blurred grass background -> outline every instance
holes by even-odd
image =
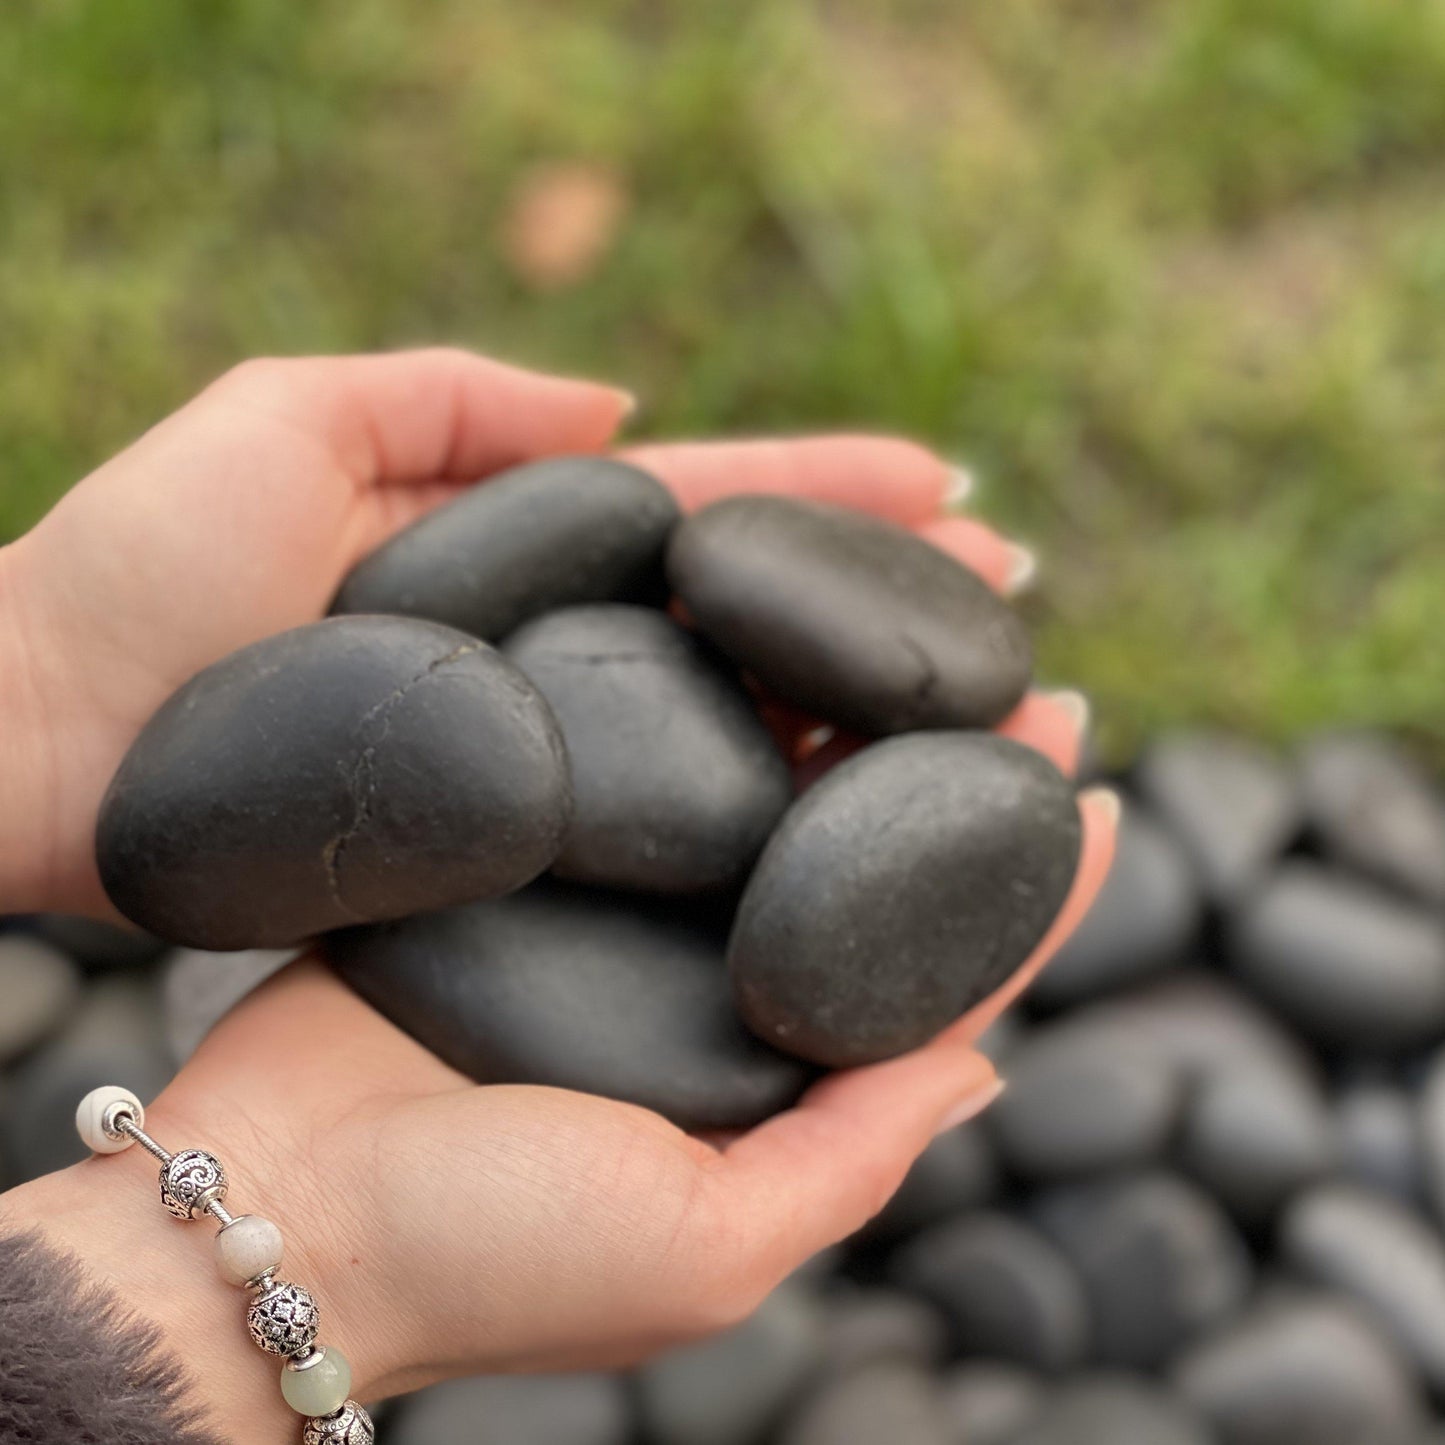
[[[1282,737],[1332,717],[1390,722],[1439,741],[1445,706],[1445,207],[1445,4],[1431,0],[732,0],[725,5],[599,0],[541,6],[522,0],[150,0],[10,0],[0,15],[0,538],[24,528],[72,481],[235,359],[257,353],[355,349],[448,338],[529,362],[620,378],[644,396],[643,431],[660,434],[867,426],[918,434],[978,469],[983,512],[1040,547],[1043,672],[1091,690],[1115,750],[1168,719],[1213,718]]]

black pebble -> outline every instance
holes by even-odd
[[[358,564],[345,581],[331,609],[337,613],[396,613],[442,622],[489,641],[500,641],[523,622],[552,609],[594,601],[659,601],[666,593],[661,569],[665,544],[680,515],[674,499],[660,482],[641,470],[605,457],[571,455],[523,465],[468,489],[454,501],[418,520]]]
[[[675,911],[634,898],[542,882],[508,898],[415,917],[395,925],[344,931],[327,941],[336,969],[365,999],[452,1066],[481,1083],[539,1084],[580,1090],[652,1108],[686,1129],[725,1129],[751,1126],[794,1102],[810,1078],[810,1070],[751,1038],[732,1011],[719,933]]]
[[[1018,618],[977,576],[939,550],[898,526],[832,505],[775,497],[735,497],[705,508],[681,524],[671,541],[667,562],[669,581],[700,628],[774,694],[809,713],[867,736],[930,728],[991,726],[1013,709],[1029,683],[1032,659],[1028,633]]]
[[[992,734],[919,733],[874,744],[830,772],[793,806],[768,844],[742,898],[729,948],[729,961],[742,1015],[761,1039],[822,1065],[849,1066],[894,1056],[924,1043],[1003,983],[1027,959],[1060,910],[1074,877],[1081,845],[1081,826],[1072,788],[1041,754]]]
[[[351,617],[301,627],[249,646],[204,670],[173,695],[147,724],[120,766],[100,811],[96,847],[101,877],[114,904],[134,922],[169,941],[215,950],[288,946],[320,931],[504,893],[527,882],[552,863],[571,812],[571,793],[561,735],[545,702],[514,666],[487,645],[445,626],[403,618]]]
[[[564,609],[529,622],[511,637],[503,650],[551,704],[566,741],[575,798],[574,815],[553,871],[575,881],[661,893],[689,893],[725,887],[744,876],[792,799],[791,771],[737,677],[725,663],[660,611],[613,604]]]

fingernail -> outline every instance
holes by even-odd
[[[1121,817],[1122,805],[1119,794],[1109,787],[1096,786],[1080,794],[1080,804],[1086,804],[1100,812],[1111,825],[1117,826]]]
[[[620,400],[622,409],[619,420],[625,422],[635,416],[639,408],[639,400],[637,395],[626,389],[614,388],[614,393]]]
[[[944,1115],[935,1131],[935,1137],[959,1126],[980,1114],[994,1102],[1005,1089],[1005,1080],[996,1077],[987,1085],[973,1089]]]
[[[1049,696],[1054,705],[1066,714],[1081,736],[1087,733],[1091,719],[1091,705],[1085,694],[1075,689],[1065,689],[1052,692]]]
[[[949,467],[943,495],[943,510],[950,511],[961,508],[975,490],[976,480],[972,471],[966,465],[954,464]]]
[[[1004,593],[1008,596],[1016,596],[1031,587],[1037,576],[1038,564],[1036,555],[1030,548],[1016,544],[1009,544],[1010,565],[1005,582]]]

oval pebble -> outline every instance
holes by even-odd
[[[879,1361],[828,1383],[807,1400],[779,1436],[779,1445],[898,1445],[957,1445],[944,1416],[934,1377],[916,1365],[901,1361]]]
[[[1321,1295],[1292,1302],[1261,1305],[1186,1352],[1172,1367],[1174,1387],[1215,1427],[1222,1445],[1403,1445],[1422,1424],[1423,1404],[1416,1377],[1394,1348],[1353,1305],[1336,1297]]]
[[[1230,959],[1239,978],[1310,1037],[1324,1045],[1364,1051],[1394,1051],[1438,1037],[1445,1028],[1445,925],[1440,918],[1344,871],[1301,860],[1288,863],[1238,913],[1230,937]]]
[[[1438,1131],[1445,1129],[1445,1074],[1434,1088],[1428,1080],[1421,1091],[1419,1117],[1412,1094],[1387,1082],[1358,1082],[1344,1088],[1336,1098],[1336,1121],[1343,1171],[1358,1183],[1414,1205],[1425,1196],[1425,1161],[1433,1154],[1441,1163],[1445,1140]],[[1445,1205],[1445,1192],[1437,1188],[1437,1198]],[[1439,1142],[1431,1143],[1433,1133]],[[1445,1185],[1445,1174],[1438,1182]]]
[[[1059,1387],[1037,1421],[1011,1440],[1010,1445],[1214,1445],[1207,1427],[1186,1404],[1149,1381],[1122,1375],[1101,1374],[1074,1379]]]
[[[1179,1116],[1184,1092],[1181,1074],[1149,1045],[1119,1038],[1105,1047],[1091,1030],[1062,1023],[1036,1030],[1008,1063],[1008,1087],[984,1117],[1003,1159],[1012,1171],[1027,1179],[1044,1181],[1147,1162],[1164,1150]]]
[[[628,1445],[633,1438],[632,1414],[624,1382],[618,1377],[600,1374],[551,1374],[547,1375],[501,1375],[453,1380],[406,1397],[386,1426],[385,1445],[455,1445],[480,1439],[487,1445]],[[484,1422],[485,1435],[477,1436],[479,1422]]]
[[[932,1369],[945,1355],[948,1333],[946,1322],[939,1311],[922,1297],[879,1286],[861,1287],[838,1286],[825,1299],[824,1354],[828,1370],[841,1375],[883,1359],[904,1360]]]
[[[930,1228],[896,1251],[888,1266],[893,1283],[931,1298],[948,1316],[959,1353],[1012,1361],[1052,1372],[1076,1366],[1086,1358],[1089,1342],[1089,1312],[1082,1283],[1074,1269],[1054,1245],[1026,1223],[1003,1213],[979,1211]]]
[[[1252,1283],[1251,1259],[1241,1238],[1217,1203],[1185,1180],[1157,1171],[1062,1186],[1036,1197],[1031,1215],[1079,1272],[1090,1304],[1095,1334],[1095,1358],[1105,1363],[1149,1369],[1161,1364],[1180,1347],[1233,1314],[1247,1299]]]
[[[1137,765],[1134,778],[1144,800],[1177,837],[1196,864],[1208,896],[1224,905],[1248,894],[1302,827],[1302,805],[1297,777],[1289,766],[1261,744],[1229,734],[1199,730],[1168,734],[1149,746]]]
[[[80,973],[70,958],[43,941],[17,933],[0,935],[0,1066],[8,1065],[58,1030],[80,996]]]
[[[1437,906],[1445,903],[1445,797],[1429,776],[1399,744],[1384,734],[1365,731],[1337,731],[1317,737],[1303,751],[1301,766],[1305,804],[1310,823],[1323,848],[1340,862],[1365,872]]]
[[[1123,806],[1114,859],[1106,883],[1082,922],[1030,988],[1030,1002],[1048,1008],[1061,1008],[1120,989],[1184,961],[1196,937],[1201,919],[1202,897],[1195,869],[1174,837],[1135,804]]]
[[[1355,1298],[1392,1336],[1397,1346],[1413,1361],[1436,1392],[1445,1392],[1445,1248],[1438,1233],[1418,1214],[1388,1197],[1349,1184],[1323,1184],[1295,1199],[1282,1217],[1278,1243],[1285,1259],[1302,1277]]]
[[[568,749],[575,803],[572,820],[553,868],[558,875],[580,882],[661,893],[686,893],[722,888],[743,878],[792,800],[791,770],[735,674],[697,640],[660,611],[617,605],[597,605],[555,611],[523,626],[503,650],[540,691],[556,715]]]
[[[509,470],[463,492],[456,500],[420,518],[360,562],[342,584],[332,612],[401,614],[443,623],[486,641],[498,642],[523,623],[550,610],[593,601],[659,601],[666,595],[662,564],[666,543],[681,514],[664,484],[638,468],[601,456],[569,456],[542,460]]]
[[[894,1196],[864,1231],[867,1239],[897,1240],[958,1213],[981,1206],[993,1198],[1001,1185],[1001,1172],[993,1143],[980,1120],[973,1120],[938,1135],[913,1164]]]
[[[992,726],[1014,708],[1029,683],[1032,659],[1028,634],[1019,619],[978,577],[949,556],[899,526],[839,507],[791,498],[750,496],[731,498],[700,510],[676,529],[666,561],[671,584],[700,629],[774,694],[808,713],[866,736],[936,728]]]
[[[339,973],[373,1006],[455,1068],[481,1083],[535,1084],[580,1090],[652,1108],[686,1129],[746,1128],[792,1104],[812,1077],[806,1066],[769,1049],[746,1032],[731,1009],[720,935],[687,912],[622,896],[544,882],[507,898],[421,915],[399,923],[339,932],[328,939],[328,952]]]
[[[941,1381],[942,1409],[953,1430],[954,1445],[1008,1445],[1040,1418],[1047,1404],[1048,1390],[1040,1375],[1023,1367],[997,1361],[975,1360],[957,1364],[947,1371]]]
[[[1082,842],[1079,815],[1070,785],[1040,754],[997,736],[967,733],[919,733],[874,744],[830,772],[790,809],[762,855],[741,900],[729,947],[729,962],[741,1014],[756,1034],[780,1048],[825,1066],[849,1066],[887,1058],[920,1046],[1007,980],[1031,953],[1055,918],[1072,884]]]
[[[111,900],[138,925],[175,942],[213,951],[285,946],[322,931],[508,892],[548,867],[560,846],[572,804],[563,743],[548,707],[516,668],[485,644],[435,624],[399,618],[349,616],[302,627],[249,646],[206,669],[181,688],[150,720],[120,766],[101,807],[96,846],[101,876]]]

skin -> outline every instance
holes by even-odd
[[[737,1322],[806,1258],[857,1229],[884,1204],[933,1135],[983,1109],[1002,1086],[974,1042],[1076,926],[1106,876],[1119,810],[1107,791],[1081,795],[1086,844],[1072,894],[1050,934],[1016,979],[920,1052],[822,1080],[793,1109],[738,1137],[694,1138],[640,1108],[553,1088],[472,1086],[380,1017],[310,957],[292,965],[225,1018],[148,1112],[148,1128],[172,1149],[196,1143],[221,1155],[233,1180],[228,1208],[271,1216],[288,1239],[284,1275],[308,1286],[323,1307],[323,1335],[350,1358],[357,1398],[376,1398],[460,1373],[615,1366]],[[631,401],[613,388],[522,371],[460,351],[432,350],[383,356],[255,362],[234,370],[78,485],[33,532],[0,553],[0,663],[14,690],[0,762],[0,911],[59,909],[108,915],[90,847],[99,799],[124,751],[157,705],[200,668],[259,637],[320,617],[349,566],[400,527],[484,476],[531,457],[609,447]],[[210,1227],[181,1226],[156,1205],[152,1161],[133,1150],[52,1175],[0,1197],[4,1224],[40,1228],[153,1322],[194,1371],[194,1396],[239,1445],[294,1441],[298,1426],[273,1383],[278,1366],[245,1339],[241,1296],[206,1261]],[[733,491],[781,491],[866,509],[915,529],[1002,588],[1017,566],[1017,549],[974,520],[940,515],[949,469],[915,444],[886,437],[835,436],[790,440],[636,446],[621,453],[658,474],[689,508]],[[1066,701],[1035,692],[1001,729],[1073,770],[1079,749],[1078,716]],[[767,712],[805,783],[857,744],[779,707]]]

